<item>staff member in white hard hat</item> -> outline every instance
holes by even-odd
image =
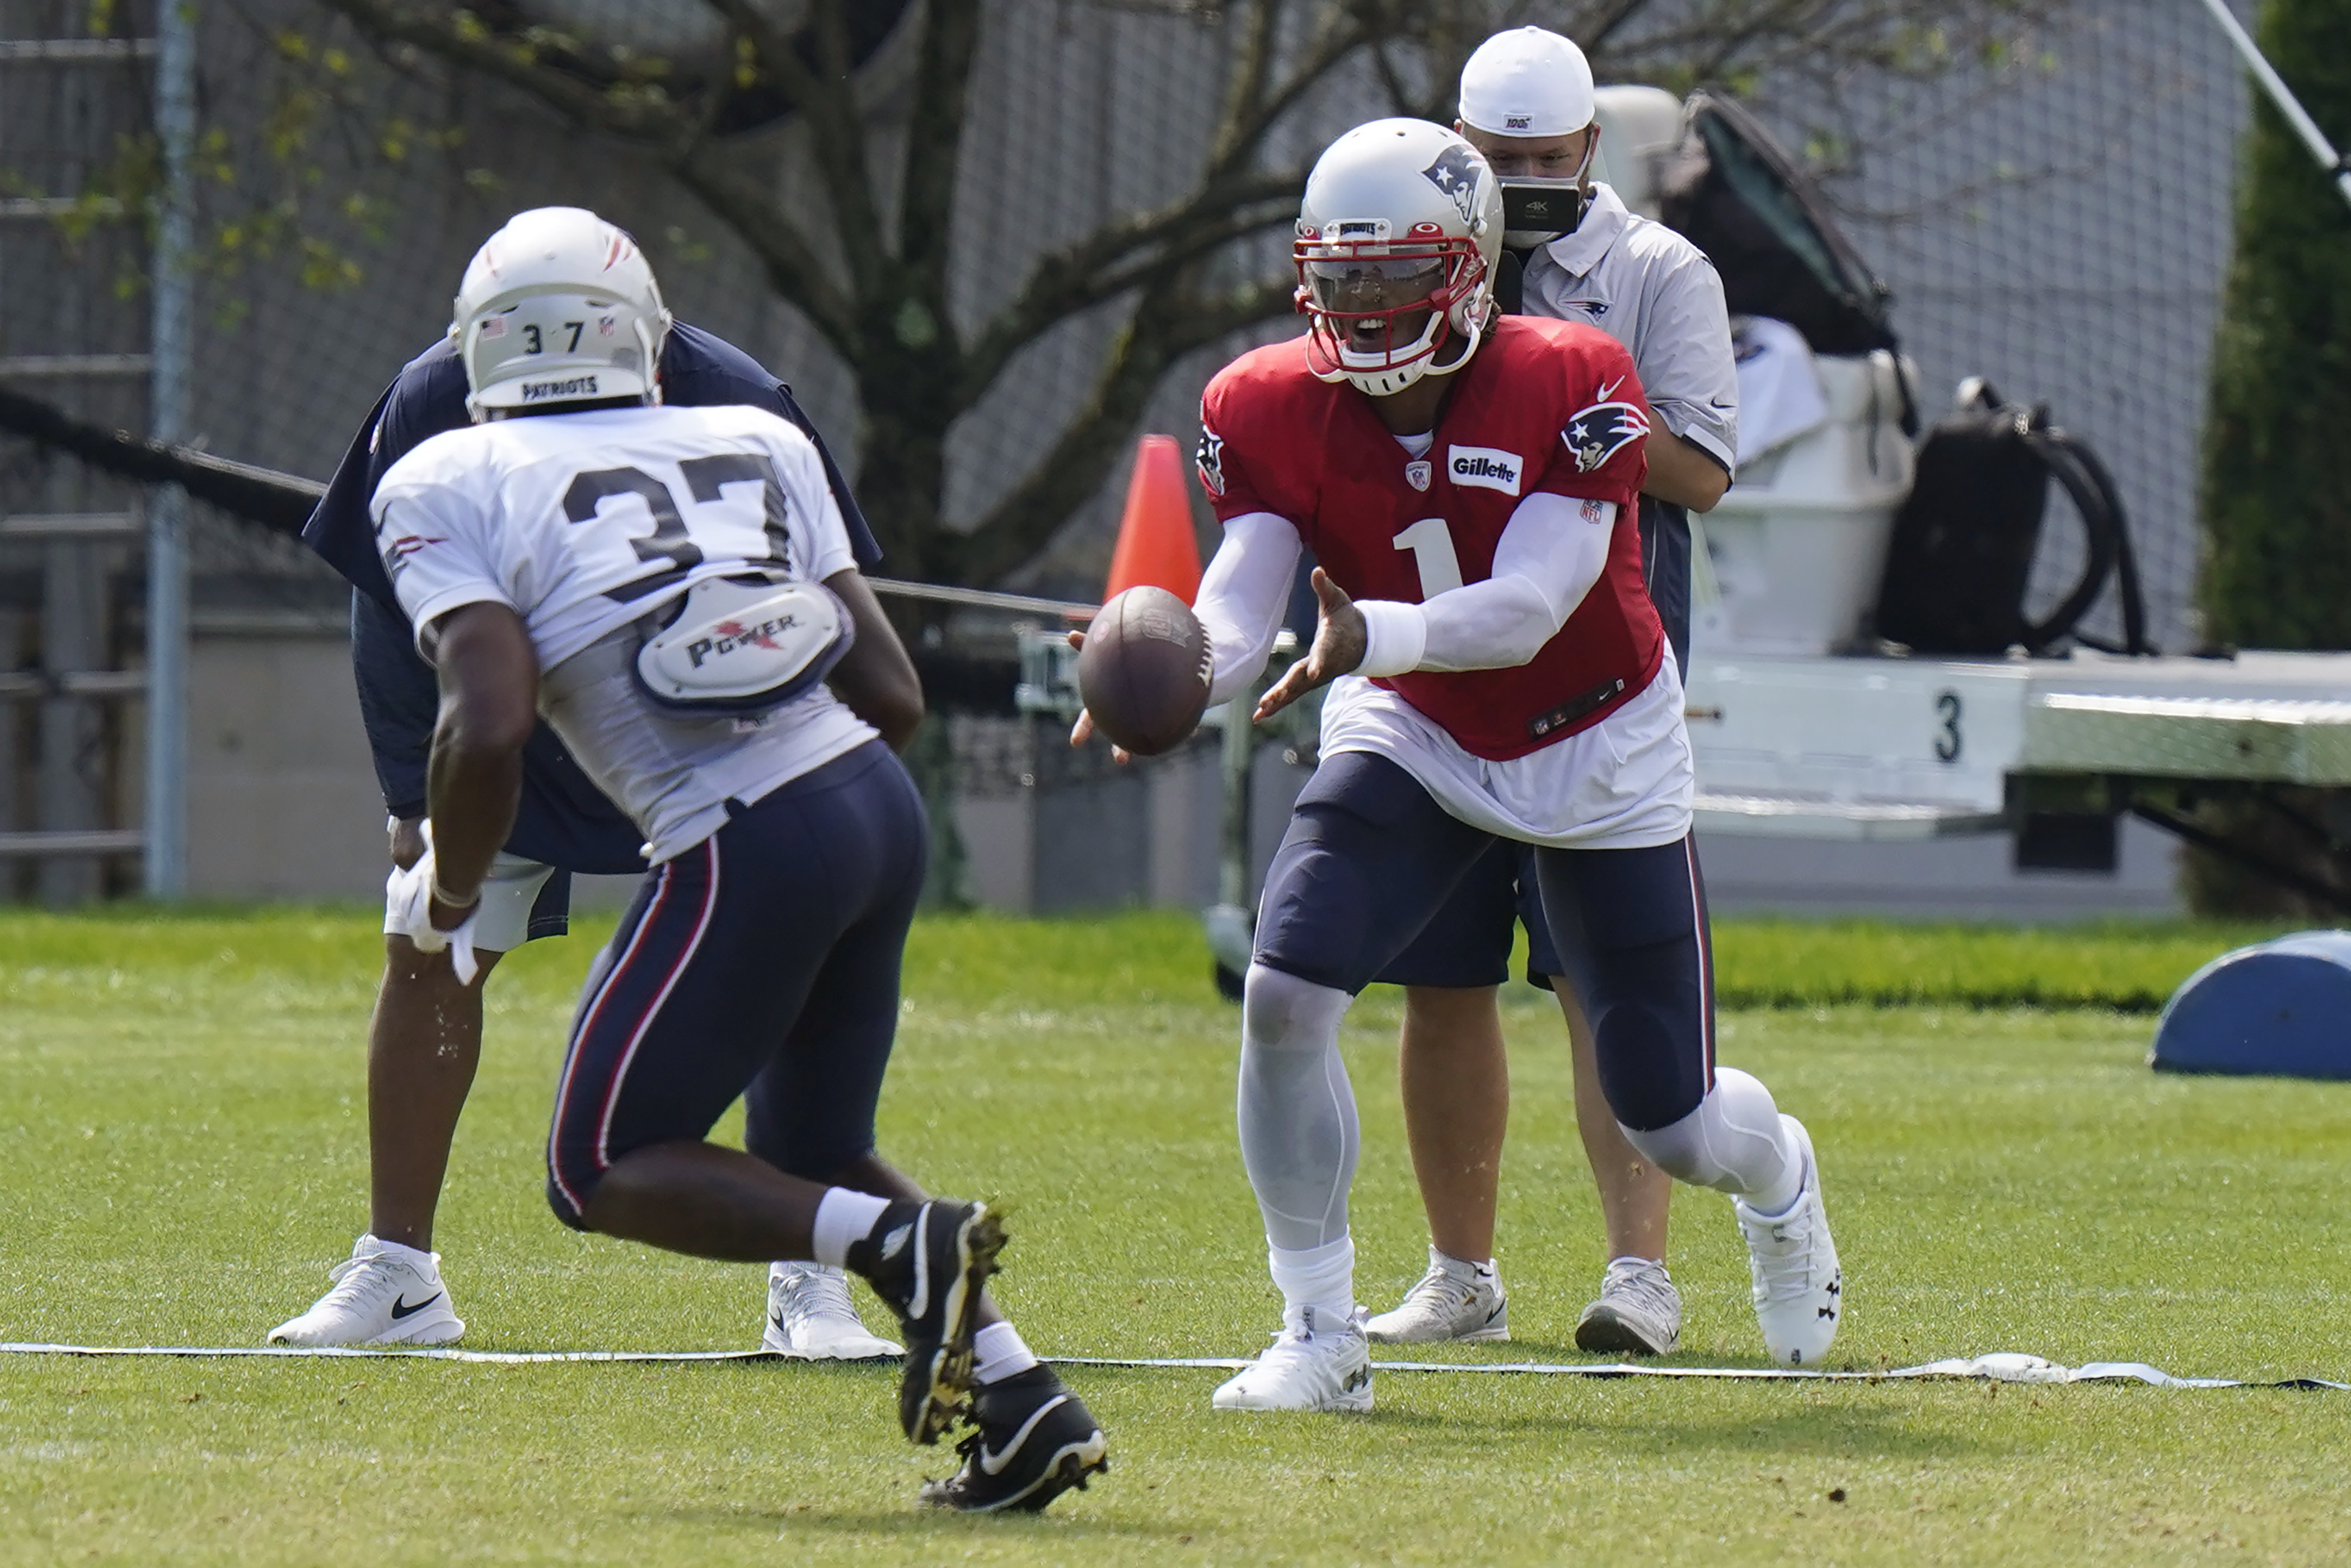
[[[1493,1260],[1499,1165],[1508,1116],[1508,1073],[1496,992],[1507,975],[1515,919],[1530,935],[1529,980],[1557,992],[1573,1038],[1579,1128],[1599,1186],[1610,1255],[1600,1296],[1582,1314],[1575,1338],[1585,1350],[1664,1354],[1678,1342],[1681,1303],[1664,1264],[1670,1180],[1628,1144],[1603,1096],[1591,1034],[1573,997],[1552,980],[1560,972],[1530,871],[1514,855],[1493,854],[1464,881],[1449,904],[1379,979],[1407,987],[1400,1060],[1408,1138],[1431,1229],[1430,1269],[1395,1310],[1371,1319],[1368,1337],[1387,1343],[1508,1338],[1507,1298]],[[1729,485],[1736,449],[1737,375],[1721,281],[1702,252],[1674,231],[1633,214],[1611,187],[1589,178],[1599,138],[1592,70],[1574,42],[1538,26],[1498,33],[1473,53],[1462,74],[1457,130],[1484,154],[1503,185],[1507,212],[1544,226],[1506,231],[1502,275],[1519,274],[1520,300],[1503,308],[1595,325],[1629,349],[1652,410],[1641,522],[1647,583],[1678,664],[1687,668],[1690,540],[1686,509],[1709,511]]]

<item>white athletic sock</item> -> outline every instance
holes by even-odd
[[[888,1199],[840,1187],[831,1187],[823,1194],[813,1220],[811,1249],[815,1261],[837,1268],[845,1266],[849,1247],[868,1236],[889,1207]]]
[[[1269,1246],[1269,1270],[1290,1312],[1311,1308],[1318,1326],[1326,1328],[1349,1322],[1355,1305],[1353,1280],[1354,1248],[1351,1235],[1314,1248],[1292,1250]]]
[[[973,1338],[975,1360],[974,1381],[985,1386],[1030,1370],[1040,1362],[1009,1322],[998,1322],[979,1329]]]
[[[437,1254],[382,1239],[370,1233],[361,1239],[369,1254],[403,1262],[428,1277],[437,1274]]]
[[[1765,1190],[1760,1191],[1744,1201],[1750,1211],[1764,1218],[1777,1218],[1791,1211],[1801,1199],[1811,1176],[1800,1145],[1787,1139],[1783,1178]]]
[[[1465,1281],[1493,1278],[1497,1272],[1497,1264],[1490,1259],[1482,1261],[1458,1257],[1443,1251],[1432,1244],[1429,1250],[1432,1265],[1442,1269],[1450,1275]]]

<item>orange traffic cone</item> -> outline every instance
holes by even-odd
[[[1105,599],[1138,585],[1157,586],[1176,594],[1188,604],[1197,595],[1202,569],[1194,531],[1179,444],[1173,436],[1149,434],[1140,440],[1106,586]]]

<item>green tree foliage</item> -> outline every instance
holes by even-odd
[[[2216,345],[2202,503],[2209,549],[2202,596],[2211,636],[2242,645],[2297,649],[2351,649],[2351,208],[2267,99],[2257,95],[2237,220],[2236,249]],[[2351,142],[2351,22],[2342,0],[2267,0],[2261,11],[2260,43],[2311,115],[2338,147]]]

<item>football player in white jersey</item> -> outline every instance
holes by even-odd
[[[900,961],[925,865],[925,826],[916,790],[891,750],[823,683],[837,663],[904,655],[853,635],[838,588],[862,593],[844,527],[810,439],[765,410],[659,407],[653,370],[669,320],[649,268],[624,233],[573,208],[523,213],[485,245],[467,270],[452,324],[478,423],[424,441],[383,476],[371,508],[385,567],[444,694],[428,780],[431,847],[395,893],[408,936],[468,976],[473,911],[517,810],[523,745],[542,715],[596,783],[642,830],[653,870],[585,987],[559,1080],[548,1154],[549,1203],[566,1224],[699,1256],[754,1262],[800,1257],[858,1272],[897,1313],[907,1347],[900,1419],[910,1438],[929,1444],[965,1413],[975,1425],[959,1474],[925,1487],[925,1500],[961,1510],[1037,1509],[1104,1466],[1105,1440],[1090,1414],[984,1298],[1004,1232],[984,1204],[935,1200],[874,1155],[872,1119],[898,1010]],[[747,1152],[706,1141],[719,1115],[761,1074],[778,1103]]]

